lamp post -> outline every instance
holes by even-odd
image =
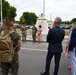
[[[1,27],[2,25],[2,0],[1,1]]]

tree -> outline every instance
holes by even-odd
[[[6,17],[8,17],[10,14],[10,5],[7,1],[3,0],[2,1],[2,14],[3,18]]]
[[[65,24],[71,24],[71,22],[69,21],[63,21],[60,23]]]
[[[31,25],[36,23],[37,18],[36,14],[31,12],[32,13],[28,12],[23,12],[23,14],[20,19],[20,23],[24,23],[28,25]]]
[[[76,22],[76,18],[73,18],[71,21],[71,23]]]
[[[10,17],[14,19],[16,16],[16,8],[12,6],[10,6],[10,5],[7,1],[3,0],[2,1],[2,14],[3,18],[6,17]],[[0,16],[0,21],[1,19],[1,14]]]
[[[10,13],[9,17],[13,18],[13,21],[16,15],[17,15],[16,12],[16,8],[12,6],[10,6]]]

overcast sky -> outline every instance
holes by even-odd
[[[45,0],[45,16],[48,20],[52,19],[50,20],[54,20],[54,18],[58,16],[62,18],[63,21],[70,21],[72,19],[76,17],[76,0]],[[27,11],[30,12],[34,12],[38,17],[43,11],[43,0],[5,0],[7,1],[11,4],[10,5],[14,6],[17,10],[17,17],[14,19],[19,20],[20,16],[21,18],[22,13]]]

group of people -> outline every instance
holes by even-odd
[[[35,26],[35,24],[31,25],[33,26],[32,29],[32,35],[33,43],[37,42],[36,41],[37,38],[38,40],[38,42],[41,43],[42,41],[42,26],[40,25],[38,26],[38,30]],[[22,41],[25,42],[26,42],[27,32],[26,33],[27,29],[27,28],[25,24],[23,24],[21,28],[22,34]]]
[[[46,59],[45,72],[41,73],[41,75],[50,75],[49,71],[50,69],[50,64],[53,57],[54,56],[55,67],[54,70],[53,75],[58,75],[59,65],[61,57],[61,53],[63,52],[62,43],[63,40],[65,35],[65,31],[64,30],[60,28],[61,20],[61,18],[60,17],[56,17],[54,21],[54,26],[51,30],[50,28],[49,31],[47,35],[47,42],[49,43],[48,46],[48,50]],[[13,42],[14,55],[12,61],[10,63],[2,62],[1,63],[2,75],[8,75],[9,69],[11,69],[11,74],[14,75],[18,75],[19,63],[18,51],[20,50],[21,46],[21,42],[20,35],[15,32],[14,32],[10,34],[11,39]],[[76,73],[76,26],[72,29],[72,30],[68,39],[67,40],[66,53],[67,51],[67,57],[70,58],[71,70],[71,75],[75,75]],[[0,31],[1,34],[3,30],[4,34],[7,34],[13,30],[14,30],[13,28],[14,24],[13,26],[13,20],[9,18],[4,18],[3,21],[3,27]],[[35,25],[33,25],[32,30],[32,35],[34,40],[32,41],[35,42],[36,42],[36,35],[37,31],[38,33],[39,38],[38,36],[39,43],[40,43],[42,39],[41,40],[42,34],[41,35],[42,31],[42,27],[43,26],[39,25],[39,29],[36,28]],[[24,24],[21,30],[23,31],[24,30],[24,32],[21,33],[24,34],[24,33],[27,29],[27,27],[26,29]],[[27,39],[23,38],[23,42],[24,40],[27,41],[25,40]],[[73,23],[73,25],[76,25],[76,24],[76,23]],[[27,35],[25,35],[21,36],[24,37]],[[71,57],[68,57],[69,56]],[[24,29],[25,28],[25,30]]]
[[[48,48],[47,56],[46,59],[45,72],[41,73],[41,75],[50,75],[49,71],[50,69],[50,64],[53,57],[54,56],[55,67],[54,70],[53,75],[58,75],[59,65],[61,57],[61,53],[63,52],[62,46],[62,42],[64,38],[65,34],[65,31],[60,28],[61,18],[60,17],[56,17],[54,21],[54,28],[50,29],[47,36],[47,42],[49,43]],[[73,23],[72,25],[72,29],[70,33],[68,39],[67,37],[67,41],[66,44],[67,42],[65,53],[66,51],[67,56],[66,54],[66,58],[69,58],[70,60],[70,64],[69,68],[71,69],[71,75],[76,75],[76,23]]]

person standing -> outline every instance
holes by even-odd
[[[25,24],[23,24],[21,28],[22,34],[22,41],[25,42],[26,42],[26,31],[27,29]]]
[[[43,26],[39,25],[38,32],[38,42],[41,43],[42,39],[42,27]]]
[[[33,43],[37,42],[36,41],[36,38],[37,28],[36,28],[34,23],[32,29],[32,33]]]
[[[8,75],[9,69],[10,67],[11,71],[11,75],[18,75],[19,63],[18,51],[20,50],[21,46],[21,44],[20,35],[15,32],[14,32],[10,34],[11,39],[13,42],[14,55],[12,61],[8,63],[2,62],[1,63],[2,75]],[[13,26],[13,20],[10,18],[4,18],[4,19],[6,23],[6,26],[5,24],[6,28],[7,29],[3,30],[4,34],[5,35],[9,33],[14,30],[13,28],[14,24]]]
[[[69,48],[69,44],[71,36],[72,30],[76,27],[76,23],[72,23],[72,25],[71,30],[67,39],[66,48],[65,52],[66,54],[66,58],[69,59],[70,58],[68,52],[69,51],[68,48]],[[71,66],[68,66],[68,70],[71,70]]]
[[[71,69],[71,75],[76,75],[76,27],[75,27],[72,32],[71,35],[70,41],[69,44],[68,54],[70,55],[70,59]],[[75,24],[76,26],[76,23]]]
[[[60,28],[61,18],[60,17],[56,17],[54,21],[54,28],[50,29],[47,36],[47,42],[49,43],[48,48],[47,56],[46,59],[45,72],[41,73],[41,75],[50,75],[49,72],[50,68],[50,64],[53,57],[54,55],[54,61],[55,59],[54,63],[55,61],[55,66],[53,75],[58,75],[59,66],[62,50],[63,52],[62,47],[62,42],[64,38],[65,34],[65,31]]]

